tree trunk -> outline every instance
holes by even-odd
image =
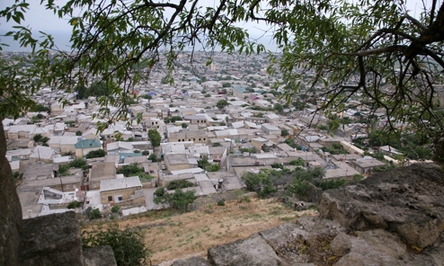
[[[2,122],[0,124],[0,227],[1,225],[0,234],[0,265],[17,265],[18,258],[19,234],[19,230],[22,220],[22,214],[21,207],[17,193],[12,171],[9,163],[5,156],[6,154],[6,140]]]

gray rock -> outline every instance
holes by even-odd
[[[335,264],[336,266],[353,265],[404,265],[404,261],[408,256],[406,246],[399,237],[380,229],[361,232],[357,232],[357,237],[351,236],[338,235],[332,242],[341,241],[341,237],[349,249],[349,253],[344,256]],[[338,249],[340,243],[334,243],[336,249]]]
[[[423,249],[436,241],[441,230],[439,226],[444,220],[444,196],[442,192],[444,185],[444,178],[439,166],[432,164],[424,164],[394,169],[383,173],[378,173],[358,184],[327,191],[322,194],[318,209],[321,218],[336,220],[344,227],[354,230],[365,230],[379,228],[391,230],[397,232],[408,244]]]
[[[306,261],[307,257],[303,254],[301,254],[300,250],[301,246],[309,236],[309,232],[303,229],[300,225],[293,223],[286,223],[282,225],[274,228],[273,228],[259,232],[259,233],[265,240],[275,251],[279,257],[288,263],[302,263]]]
[[[67,212],[58,214],[43,216],[31,219],[24,220],[20,233],[19,258],[19,265],[30,266],[37,265],[56,266],[64,265],[77,266],[75,265],[83,266],[82,255],[82,247],[80,233],[76,217],[74,212]]]
[[[341,232],[334,238],[330,244],[330,248],[332,252],[335,256],[341,257],[348,253],[350,253],[349,252],[351,248],[351,241],[350,236],[342,232]]]
[[[103,246],[95,247],[84,250],[83,249],[84,266],[117,266],[113,250],[112,250],[111,246],[107,245],[108,246]]]
[[[204,258],[197,256],[196,256],[183,260],[185,259],[180,259],[173,262],[172,266],[210,266],[210,265]]]
[[[433,259],[434,265],[440,266],[444,266],[444,234],[442,234],[440,238],[440,241],[438,241],[432,246],[426,250],[425,251],[424,253]]]
[[[5,134],[2,123],[0,123],[0,200],[0,265],[16,265],[18,258],[19,236],[19,232],[22,219],[22,214],[21,207],[14,182],[12,172],[8,161],[5,156],[6,152],[6,145]]]
[[[213,247],[208,250],[208,260],[211,265],[230,266],[246,265],[253,266],[268,266],[282,265],[283,261],[278,257],[270,245],[268,245],[264,239],[257,234],[255,234],[244,240],[241,239],[234,242]]]

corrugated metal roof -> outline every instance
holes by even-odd
[[[80,149],[96,147],[101,147],[101,145],[99,141],[94,139],[83,139],[85,140],[81,140],[74,145],[74,146],[76,149]]]

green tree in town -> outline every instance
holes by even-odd
[[[284,137],[288,136],[289,134],[288,130],[286,129],[282,129],[281,132],[281,136]]]
[[[148,132],[148,136],[150,140],[153,147],[155,148],[160,146],[161,140],[161,136],[159,132],[155,129],[150,129]]]
[[[219,109],[222,109],[229,105],[229,103],[225,100],[220,100],[216,103],[216,107]]]
[[[195,191],[191,190],[184,192],[181,188],[177,188],[174,193],[166,193],[164,188],[158,188],[154,194],[154,203],[159,204],[169,204],[170,207],[180,212],[187,212],[189,205],[193,203],[195,199]]]
[[[284,109],[282,104],[278,103],[275,103],[274,106],[274,110],[280,114],[284,113],[283,112],[283,108]]]
[[[91,151],[85,156],[87,159],[96,158],[104,157],[106,153],[103,149],[97,149],[99,150],[95,150]]]

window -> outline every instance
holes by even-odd
[[[112,196],[108,196],[108,201],[111,202],[112,200]]]
[[[66,185],[66,189],[70,189],[70,185]]]
[[[122,196],[119,196],[118,199],[120,201],[124,200],[123,199]]]

